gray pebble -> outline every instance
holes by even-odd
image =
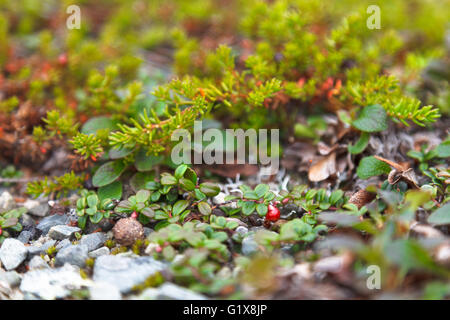
[[[101,232],[97,232],[91,234],[85,235],[81,238],[80,243],[80,244],[85,245],[87,246],[89,251],[92,251],[102,247],[106,240],[106,234]]]
[[[86,245],[72,245],[59,250],[55,258],[55,266],[62,266],[67,263],[72,264],[70,265],[75,265],[81,268],[85,266],[85,262],[88,257],[88,249]]]
[[[110,253],[110,252],[109,248],[105,247],[101,247],[101,248],[94,250],[90,252],[89,252],[88,256],[91,258],[97,258],[104,255],[109,255]]]
[[[12,238],[8,238],[4,240],[4,241],[0,249],[0,259],[2,263],[6,270],[12,270],[16,268],[27,258],[28,250],[21,241]]]
[[[36,228],[45,235],[47,234],[52,227],[59,225],[64,225],[69,223],[70,219],[66,214],[60,215],[55,214],[44,218],[40,221]]]
[[[64,225],[59,225],[51,227],[48,233],[49,237],[56,240],[71,239],[73,239],[76,232],[80,232],[82,230],[80,229],[81,228]]]

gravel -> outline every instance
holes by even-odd
[[[108,283],[102,282],[97,282],[99,283],[94,283],[89,289],[90,296],[91,300],[121,300],[122,296],[120,292],[117,287]]]
[[[110,252],[109,248],[104,246],[98,249],[94,250],[90,252],[89,252],[88,256],[91,258],[97,258],[104,255],[109,255],[110,253]]]
[[[150,257],[131,258],[122,256],[112,255],[105,255],[97,258],[95,262],[94,269],[93,280],[96,282],[107,282],[117,287],[121,293],[127,293],[131,291],[133,287],[145,281],[150,276],[166,268],[164,263],[157,261]]]
[[[44,217],[48,215],[50,209],[48,203],[44,202],[44,203],[34,200],[28,200],[22,205],[28,209],[28,213],[34,216],[39,217]]]
[[[106,234],[101,232],[98,232],[86,235],[85,235],[81,238],[80,243],[80,244],[85,245],[88,247],[89,252],[97,249],[103,246],[103,245],[107,239]]]
[[[3,282],[7,284],[8,284],[8,286],[12,288],[20,285],[22,278],[22,276],[15,271],[10,271],[6,272],[0,272],[0,283]]]
[[[0,196],[0,212],[5,212],[11,210],[15,207],[15,203],[14,199],[10,193],[6,191],[4,191]]]
[[[60,225],[65,225],[69,223],[70,219],[66,214],[60,215],[55,214],[44,218],[40,221],[36,228],[43,234],[46,235],[52,227]]]
[[[172,283],[165,283],[159,287],[155,299],[169,300],[208,300],[205,296],[188,289],[178,286]]]
[[[48,236],[56,240],[73,239],[76,232],[80,232],[82,230],[80,229],[81,228],[64,225],[58,225],[50,228],[49,233],[48,231]]]
[[[4,239],[4,241],[0,249],[0,259],[3,265],[6,270],[12,270],[16,268],[27,258],[28,250],[22,242],[16,239],[10,238]]]
[[[241,250],[243,254],[247,256],[256,253],[258,250],[258,245],[256,241],[255,242],[254,234],[251,234],[243,239],[242,244]]]
[[[85,262],[88,257],[88,247],[85,245],[72,245],[64,248],[60,250],[57,254],[55,258],[55,267],[61,266],[67,263],[73,265],[77,266],[81,268],[85,266]]]
[[[30,270],[34,269],[38,269],[49,268],[48,264],[46,262],[42,257],[38,256],[35,256],[29,261],[28,266]]]
[[[26,273],[23,278],[19,289],[25,294],[31,294],[37,296],[38,298],[50,300],[58,298],[64,298],[70,294],[71,290],[81,288],[89,283],[81,278],[79,268],[67,264],[62,267],[54,269],[40,269],[32,270]]]
[[[42,244],[40,244],[37,242],[33,244],[34,245],[28,247],[28,257],[31,258],[36,255],[38,255],[45,254],[48,249],[56,244],[56,240],[49,240]]]

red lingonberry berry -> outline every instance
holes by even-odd
[[[135,211],[133,211],[132,215],[131,213],[131,218],[136,219],[138,218],[138,213]]]
[[[268,211],[266,215],[266,220],[273,221],[277,221],[280,217],[280,210],[276,207],[272,205],[268,205]]]
[[[284,198],[286,199],[283,199],[282,203],[284,204],[288,203],[290,199],[288,198]]]
[[[1,227],[0,228],[0,237],[2,235],[3,231]]]
[[[63,54],[60,54],[58,58],[58,63],[63,66],[67,64],[68,61],[67,56],[64,52]]]

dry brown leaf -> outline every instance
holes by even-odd
[[[322,181],[326,179],[330,176],[336,173],[336,153],[334,152],[329,155],[323,158],[311,166],[308,173],[308,177],[310,181],[315,181],[313,182]]]
[[[390,160],[388,160],[379,156],[373,156],[377,159],[386,163],[394,169],[388,174],[388,181],[391,185],[396,183],[401,179],[405,181],[409,185],[413,188],[419,188],[415,174],[412,168],[409,168],[407,163],[402,163],[400,164]]]
[[[362,189],[357,192],[353,194],[350,198],[348,202],[351,203],[355,204],[358,208],[359,209],[363,206],[370,202],[374,199],[376,195],[363,189]]]

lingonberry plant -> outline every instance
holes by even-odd
[[[369,265],[380,266],[384,287],[396,293],[414,283],[421,291],[430,278],[437,282],[425,291],[448,296],[449,172],[449,139],[447,130],[449,110],[449,44],[445,40],[450,11],[446,1],[403,1],[379,0],[382,28],[368,27],[368,0],[327,1],[313,0],[230,0],[223,6],[212,0],[194,0],[88,1],[79,1],[82,17],[81,29],[66,29],[66,1],[49,0],[43,5],[37,0],[0,2],[0,190],[7,188],[15,197],[0,196],[0,241],[16,236],[46,200],[55,201],[49,212],[70,216],[71,224],[83,230],[75,235],[75,241],[82,243],[84,234],[103,231],[108,239],[104,244],[114,256],[130,250],[136,255],[149,255],[169,266],[132,288],[133,293],[170,281],[213,297],[240,298],[318,297],[313,288],[323,280],[340,292],[343,287],[354,297],[371,294],[360,285]],[[196,119],[208,129],[280,129],[280,172],[265,178],[253,164],[202,165],[180,164],[171,158],[175,133],[182,128],[193,132]],[[97,258],[90,258],[82,269],[83,277],[91,277]],[[53,265],[60,249],[52,245],[43,255]],[[37,236],[29,223],[20,239]],[[301,280],[302,294],[291,287]],[[330,254],[340,269],[330,267]],[[277,153],[273,144],[269,144],[270,155]],[[27,201],[26,194],[35,197],[37,201]],[[194,153],[197,142],[189,141]]]

